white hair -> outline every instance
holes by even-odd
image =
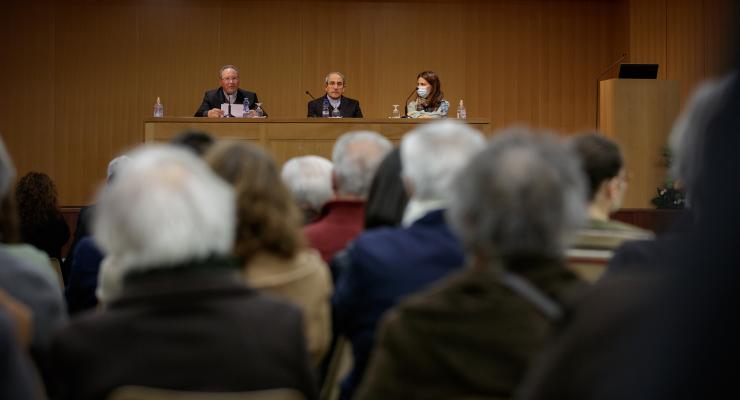
[[[281,173],[281,178],[294,195],[298,203],[302,207],[307,206],[314,210],[319,211],[322,207],[333,195],[331,176],[333,166],[332,162],[325,158],[313,155],[290,158],[283,166]]]
[[[16,176],[16,172],[11,158],[6,148],[1,136],[0,137],[0,199],[4,199],[8,194],[12,184]]]
[[[692,201],[692,193],[696,188],[697,182],[702,172],[703,158],[704,154],[707,128],[716,115],[725,100],[725,94],[733,79],[737,79],[737,74],[732,74],[722,79],[707,81],[697,88],[691,97],[684,111],[675,122],[669,138],[669,147],[673,156],[670,172],[672,177],[681,181],[686,189],[688,199]]]
[[[117,157],[111,160],[108,165],[107,170],[107,179],[109,181],[115,177],[115,175],[131,161],[130,157],[124,154]]]
[[[111,275],[123,277],[131,271],[173,267],[183,263],[205,259],[210,256],[230,254],[233,244],[235,225],[235,200],[233,190],[210,170],[206,164],[188,151],[170,146],[152,145],[143,147],[130,154],[131,160],[123,170],[119,171],[112,183],[103,187],[99,196],[94,225],[95,239],[107,256],[117,261],[111,264],[121,270]]]
[[[366,198],[376,170],[378,166],[385,156],[393,147],[390,141],[378,133],[370,131],[356,131],[346,133],[340,137],[334,145],[332,158],[334,165],[334,173],[336,181],[336,189],[338,196],[351,195]]]
[[[413,185],[413,199],[420,200],[444,200],[448,198],[450,184],[457,173],[475,153],[485,146],[485,140],[480,132],[462,123],[447,120],[423,125],[411,131],[404,136],[401,143],[402,176]]]
[[[550,134],[536,135],[527,129],[517,128],[498,134],[459,174],[451,190],[453,198],[448,213],[449,222],[470,253],[485,257],[540,254],[556,257],[561,257],[571,235],[584,219],[587,196],[585,178],[576,156]]]

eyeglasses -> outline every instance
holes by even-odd
[[[331,86],[342,87],[344,86],[344,83],[340,81],[338,82],[331,81],[327,83],[327,86]]]
[[[239,78],[237,77],[235,78],[220,78],[224,81],[229,82],[234,82],[239,81]]]

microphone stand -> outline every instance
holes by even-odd
[[[624,60],[628,53],[622,53],[622,55],[613,63],[599,74],[596,79],[596,101],[595,124],[597,131],[600,129],[599,115],[600,115],[599,109],[600,107],[600,79],[608,72],[622,61]]]

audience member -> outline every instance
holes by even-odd
[[[351,341],[354,359],[353,369],[342,383],[341,398],[350,398],[362,378],[375,337],[376,326],[382,314],[404,297],[419,290],[461,268],[464,262],[463,249],[445,222],[444,211],[450,204],[450,186],[455,175],[475,152],[485,146],[483,136],[468,126],[450,121],[425,125],[406,134],[401,141],[402,175],[411,198],[405,219],[405,228],[389,227],[367,231],[358,237],[346,251],[346,267],[339,274],[333,301],[336,330]]]
[[[401,162],[400,149],[396,148],[387,154],[377,169],[370,188],[367,200],[365,216],[365,229],[369,229],[386,226],[394,227],[400,225],[403,218],[403,214],[408,201],[408,195],[405,190],[401,176],[402,167]]]
[[[469,267],[440,284],[403,302],[387,316],[365,380],[357,398],[364,399],[412,397],[430,399],[468,398],[510,398],[529,365],[544,346],[551,329],[561,318],[566,306],[584,286],[575,275],[565,268],[564,251],[570,234],[582,220],[585,204],[584,183],[573,156],[550,135],[537,136],[524,129],[500,134],[460,173],[453,186],[449,217],[469,257]]]
[[[53,333],[66,323],[66,314],[61,289],[56,279],[50,278],[48,271],[44,270],[47,266],[40,267],[10,254],[4,248],[0,248],[0,289],[19,302],[30,309],[32,320],[30,327],[31,332],[30,351],[36,366],[44,379],[48,380],[47,352]],[[15,177],[15,169],[2,141],[0,139],[0,201],[12,195],[12,183]],[[6,226],[2,226],[0,230],[4,234],[10,231],[12,235],[17,235],[17,231]],[[4,224],[13,219],[4,216],[0,221]]]
[[[215,142],[214,138],[209,134],[205,132],[197,130],[187,130],[170,139],[169,143],[174,145],[183,147],[194,152],[198,157],[203,157]]]
[[[23,241],[30,244],[47,253],[49,257],[57,259],[60,263],[62,259],[61,252],[62,248],[70,236],[69,228],[58,207],[56,186],[49,176],[43,173],[30,172],[19,180],[16,186],[16,198],[19,209],[21,234]]]
[[[304,217],[304,224],[312,223],[319,217],[321,209],[333,196],[332,183],[332,174],[333,164],[328,160],[322,157],[310,155],[291,158],[282,167],[281,176],[283,181],[291,191]]]
[[[578,135],[570,139],[568,144],[579,158],[588,183],[589,203],[587,207],[588,219],[586,225],[580,229],[568,251],[568,265],[582,278],[591,282],[596,281],[603,273],[616,248],[626,241],[652,239],[652,233],[643,229],[611,219],[610,214],[619,209],[627,187],[626,169],[623,164],[623,158],[617,143],[600,134],[592,133]]]
[[[70,296],[68,290],[69,286],[78,286],[79,282],[70,282],[69,277],[75,261],[78,246],[82,239],[91,235],[91,227],[94,211],[95,213],[95,204],[91,204],[80,208],[73,238],[69,253],[60,266],[67,292],[65,294],[69,306]],[[111,182],[114,178],[116,173],[130,161],[130,158],[125,154],[115,158],[108,163],[107,171],[106,182]],[[91,264],[86,264],[82,267],[86,272],[93,272],[94,276],[88,277],[97,281],[97,273],[99,265]],[[100,253],[99,249],[94,248],[94,241],[88,241],[85,246],[84,254],[90,249],[95,254]],[[75,305],[69,307],[71,313],[82,310]],[[92,259],[86,259],[85,263],[92,261]],[[75,276],[80,277],[78,271]]]
[[[307,117],[322,117],[323,107],[327,105],[328,116],[336,116],[348,118],[362,118],[363,116],[358,100],[342,96],[347,86],[347,82],[345,76],[339,72],[331,72],[325,76],[325,89],[326,95],[308,102],[307,107]],[[334,115],[338,112],[338,115]]]
[[[206,160],[216,173],[234,186],[237,198],[237,220],[235,252],[243,264],[247,284],[293,302],[302,309],[309,353],[315,364],[319,363],[327,349],[331,336],[330,303],[332,284],[328,269],[317,251],[306,247],[304,238],[300,230],[302,218],[288,189],[281,181],[276,164],[270,155],[258,148],[243,142],[225,141],[217,144],[206,156]]]
[[[392,149],[392,144],[384,137],[374,132],[364,131],[346,133],[340,137],[334,145],[332,158],[334,166],[332,174],[332,180],[334,192],[334,198],[325,204],[318,220],[304,228],[304,232],[311,246],[319,250],[324,261],[329,262],[337,251],[341,250],[362,231],[365,217],[365,203],[371,182],[378,166],[387,152]]]
[[[417,75],[417,87],[415,100],[408,103],[407,108],[407,116],[411,118],[442,118],[447,116],[449,108],[449,102],[444,99],[444,94],[441,89],[441,83],[437,74],[432,71],[423,71]]]
[[[630,256],[622,259],[619,271],[610,269],[581,303],[568,327],[553,344],[545,357],[529,375],[521,397],[527,399],[645,399],[724,398],[735,390],[735,363],[739,353],[737,338],[740,333],[740,325],[733,316],[738,299],[738,253],[734,231],[740,222],[737,205],[740,200],[738,185],[730,185],[738,169],[737,150],[740,125],[737,110],[740,105],[740,84],[736,73],[718,82],[711,82],[698,89],[674,127],[670,141],[680,179],[685,182],[691,207],[681,231],[660,235],[654,241],[629,243],[617,251],[613,263],[624,249],[630,247]]]
[[[33,368],[29,362],[23,350],[19,345],[17,338],[14,332],[13,320],[0,306],[0,398],[11,400],[36,400],[44,397],[38,391],[39,389],[34,380]]]
[[[303,335],[301,313],[296,307],[266,297],[244,285],[237,265],[230,260],[236,224],[234,194],[232,189],[191,153],[170,147],[150,146],[132,153],[132,160],[99,195],[93,236],[107,257],[101,271],[101,293],[106,301],[103,311],[80,316],[57,335],[51,349],[58,399],[103,399],[113,389],[122,385],[139,385],[180,390],[209,391],[236,391],[289,388],[298,390],[311,400],[316,397]]]

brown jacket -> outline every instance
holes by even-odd
[[[268,253],[258,253],[245,268],[245,275],[248,285],[287,300],[298,306],[303,312],[308,352],[315,364],[319,363],[327,350],[331,339],[332,330],[331,326],[330,301],[333,290],[333,286],[328,266],[323,262],[318,252],[312,249],[305,249],[292,259],[284,259]]]

